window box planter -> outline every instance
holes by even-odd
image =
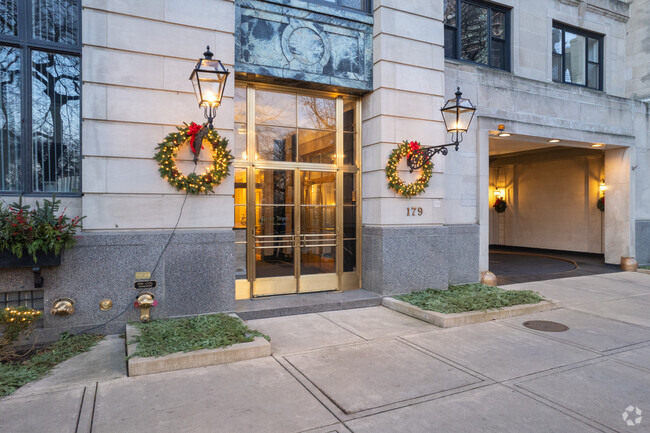
[[[61,266],[62,253],[55,257],[54,253],[38,253],[36,256],[37,260],[35,263],[31,256],[25,253],[22,258],[19,258],[7,250],[0,253],[0,268],[12,268],[33,267],[56,266]]]
[[[0,269],[21,268],[32,268],[34,275],[34,288],[43,288],[44,280],[40,273],[42,267],[61,266],[62,253],[57,256],[52,253],[37,253],[36,255],[37,261],[35,262],[31,256],[25,253],[22,258],[19,258],[9,251],[0,251]]]

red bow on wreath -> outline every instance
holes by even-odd
[[[193,122],[189,125],[188,133],[190,136],[190,146],[193,153],[196,154],[196,151],[194,145],[197,133],[204,127]],[[203,149],[203,147],[201,144],[201,149]]]
[[[413,153],[419,150],[420,149],[420,145],[419,143],[415,141],[411,141],[409,144],[409,149],[407,157],[410,157],[412,153]]]

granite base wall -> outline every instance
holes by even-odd
[[[33,289],[33,274],[30,268],[0,269],[0,292],[43,290],[45,300],[44,329],[37,330],[34,335],[41,341],[55,340],[64,329],[76,332],[88,330],[99,333],[122,333],[127,321],[139,320],[139,311],[133,305],[138,293],[134,288],[135,272],[152,271],[171,233],[138,232],[125,234],[83,234],[75,247],[64,252],[61,266],[42,268],[45,286],[41,289]],[[206,232],[178,232],[174,234],[152,277],[158,284],[152,291],[159,304],[151,310],[152,318],[174,317],[215,312],[234,312],[235,293],[234,236],[232,229]],[[53,301],[61,297],[69,297],[75,301],[75,314],[68,316],[54,316],[48,313]],[[113,300],[113,308],[108,311],[100,311],[99,302],[105,298]]]
[[[637,220],[635,230],[636,259],[640,265],[650,265],[650,220]]]
[[[477,225],[459,225],[453,226],[403,227],[363,227],[363,288],[377,293],[383,296],[406,293],[415,290],[422,290],[428,288],[446,288],[449,284],[476,282],[479,278],[479,229]]]

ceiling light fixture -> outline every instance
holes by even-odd
[[[498,135],[500,137],[507,137],[511,136],[511,134],[507,132],[505,132],[505,125],[501,124],[499,124],[498,127],[499,132]]]
[[[551,143],[557,143],[561,141],[558,139],[549,139],[548,142]]]

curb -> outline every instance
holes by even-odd
[[[235,344],[229,347],[213,349],[205,349],[189,352],[179,352],[159,357],[135,357],[127,359],[127,368],[129,377],[172,371],[203,367],[263,357],[271,356],[271,343],[262,337],[255,337],[255,341]],[[140,334],[140,330],[132,325],[126,324],[127,357],[136,351],[137,343],[127,344],[133,337]]]
[[[390,297],[385,297],[382,301],[382,305],[396,311],[419,319],[443,328],[455,327],[524,315],[555,309],[559,307],[553,301],[544,301],[534,304],[529,304],[519,305],[484,311],[477,311],[461,313],[446,314],[427,310],[423,310],[416,306]]]

